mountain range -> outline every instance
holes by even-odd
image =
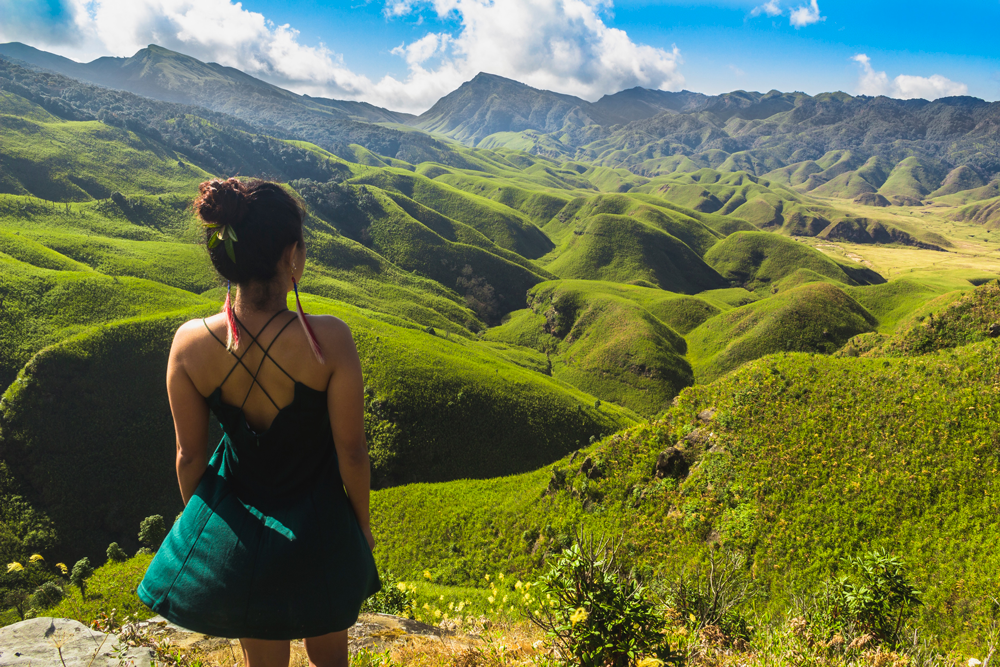
[[[791,186],[808,192],[847,172],[855,172],[877,156],[891,169],[910,156],[922,161],[924,171],[936,174],[907,195],[921,197],[939,189],[953,168],[967,166],[983,184],[1000,174],[1000,104],[969,97],[942,98],[931,102],[827,93],[812,96],[801,93],[737,91],[715,96],[634,88],[605,96],[593,103],[574,96],[540,90],[500,76],[481,73],[416,117],[367,104],[298,95],[235,70],[151,45],[129,58],[99,58],[89,63],[80,63],[18,43],[0,44],[0,54],[79,79],[165,101],[201,106],[239,118],[268,130],[287,133],[342,154],[348,145],[359,145],[378,154],[415,163],[447,151],[441,143],[443,138],[482,148],[512,148],[559,159],[581,160],[650,177],[707,167],[764,176],[789,167],[807,177]],[[832,151],[850,151],[850,158],[832,175],[816,164]],[[883,184],[863,177],[865,192],[877,192]],[[404,131],[401,124],[423,129],[431,135]]]

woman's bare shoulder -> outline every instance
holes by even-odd
[[[174,351],[180,351],[191,346],[204,344],[206,340],[211,340],[213,336],[225,336],[225,319],[223,314],[217,314],[208,317],[189,320],[180,326],[175,333],[173,344]]]
[[[321,347],[332,346],[332,349],[341,349],[345,343],[349,342],[353,343],[353,336],[349,325],[341,319],[331,315],[309,315],[309,322],[315,333]]]

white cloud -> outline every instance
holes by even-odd
[[[780,16],[783,12],[779,0],[769,0],[765,4],[755,7],[751,12],[751,16],[757,16],[761,14],[765,14],[771,17]]]
[[[965,95],[968,91],[968,85],[953,81],[937,74],[927,77],[908,75],[899,75],[890,81],[885,71],[875,71],[871,64],[870,58],[865,54],[857,54],[851,58],[861,66],[861,73],[857,86],[858,94],[874,96],[883,95],[896,98],[905,99],[918,98],[932,100],[942,97]]]
[[[790,24],[797,29],[803,27],[822,21],[827,19],[821,16],[817,0],[811,0],[809,5],[801,6],[790,13]]]
[[[349,69],[342,57],[322,43],[312,46],[301,43],[298,30],[289,25],[275,25],[260,13],[250,11],[234,0],[49,0],[48,5],[61,9],[62,30],[53,30],[52,7],[34,14],[7,9],[25,6],[22,0],[0,0],[0,41],[24,41],[28,35],[33,45],[84,61],[101,55],[130,56],[151,42],[204,60],[237,68],[297,92],[347,99],[359,99],[395,109],[419,112],[481,71],[512,78],[530,85],[593,99],[634,86],[679,90],[685,80],[678,70],[682,60],[676,47],[668,50],[633,42],[624,31],[607,26],[602,16],[613,8],[611,0],[383,0],[386,19],[408,16],[417,26],[428,11],[459,26],[451,33],[430,31],[414,41],[400,45],[391,52],[403,58],[408,69],[403,77],[387,75],[376,82]]]
[[[745,71],[738,67],[732,64],[731,64],[727,67],[737,76],[741,76],[745,75]]]
[[[808,4],[789,11],[789,23],[797,29],[826,20],[826,17],[821,15],[817,0],[810,0]],[[765,3],[756,7],[749,13],[752,18],[763,14],[772,17],[783,15],[785,11],[781,6],[780,0],[769,0]]]

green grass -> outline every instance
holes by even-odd
[[[760,606],[776,611],[788,608],[794,595],[819,591],[824,578],[838,573],[842,558],[880,545],[902,555],[926,602],[917,612],[921,634],[937,634],[947,646],[968,646],[986,636],[995,556],[980,546],[998,539],[994,515],[1000,484],[990,471],[1000,467],[989,405],[995,392],[992,379],[1000,351],[991,341],[943,354],[903,359],[841,359],[805,354],[771,356],[749,364],[713,384],[687,389],[665,418],[609,438],[587,451],[602,472],[595,480],[580,473],[581,455],[532,473],[500,479],[403,486],[374,493],[375,532],[384,557],[401,576],[416,578],[427,568],[441,584],[474,585],[499,568],[522,579],[532,577],[544,566],[545,555],[568,539],[577,528],[624,535],[630,561],[662,582],[704,555],[707,536],[728,548],[744,550],[762,596]],[[657,452],[677,441],[685,442],[685,455],[696,465],[682,483],[651,478]],[[710,426],[703,427],[694,414],[713,405],[719,412]]]
[[[826,256],[802,243],[766,232],[739,232],[729,236],[709,250],[705,256],[705,261],[734,285],[742,286],[751,291],[765,289],[799,269],[807,269],[845,285],[853,285],[857,283],[845,273],[841,266]]]
[[[59,271],[40,268],[0,255],[0,293],[4,298],[3,317],[4,326],[0,330],[0,387],[6,388],[23,365],[42,348],[89,329],[98,324],[161,312],[168,312],[196,307],[215,308],[216,302],[155,282],[133,278],[114,278],[92,271]]]
[[[102,613],[110,614],[112,610],[116,610],[116,616],[120,621],[126,616],[136,615],[141,621],[156,615],[140,601],[135,592],[145,573],[152,559],[152,555],[136,555],[124,562],[118,563],[109,561],[94,569],[94,574],[87,580],[85,601],[81,596],[79,589],[67,583],[63,585],[67,595],[58,605],[44,611],[45,615],[60,618],[70,618],[88,625]]]
[[[634,287],[632,293],[615,285],[585,281],[555,281],[538,286],[529,293],[529,310],[515,312],[505,325],[487,331],[486,339],[527,347],[548,353],[552,376],[578,387],[603,400],[622,405],[646,416],[661,412],[677,392],[693,382],[693,374],[684,356],[686,344],[680,335],[637,302],[655,290]],[[657,304],[664,311],[669,310],[671,302],[665,299]],[[702,304],[701,315],[712,307]]]
[[[708,320],[688,335],[689,357],[699,382],[710,382],[750,361],[772,353],[787,351],[833,353],[855,335],[875,330],[878,320],[835,285],[824,282],[813,282],[777,294],[771,297],[718,315]]]
[[[680,240],[650,224],[625,215],[602,214],[584,218],[576,223],[568,222],[572,229],[545,268],[561,278],[624,282],[643,281],[671,292],[693,294],[701,291],[725,286],[725,281],[690,248]]]
[[[14,174],[20,188],[11,191],[16,194],[29,194],[43,199],[80,202],[109,197],[115,190],[127,194],[160,194],[179,191],[193,191],[199,182],[209,177],[208,173],[191,166],[178,166],[179,156],[154,141],[139,135],[95,121],[83,122],[44,122],[22,116],[2,115],[0,134],[0,165],[5,173]]]

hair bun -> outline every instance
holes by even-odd
[[[193,206],[198,216],[207,223],[214,225],[234,225],[239,223],[245,216],[248,210],[247,189],[245,185],[235,178],[230,178],[226,180],[212,180],[201,183],[199,187],[199,196],[194,202]]]

